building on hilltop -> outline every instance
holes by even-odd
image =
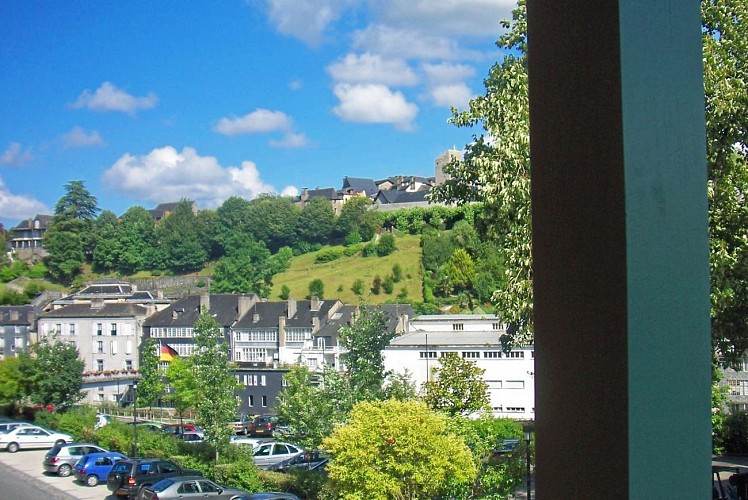
[[[180,202],[167,202],[165,203],[161,203],[154,208],[148,211],[151,215],[157,222],[170,215],[175,211]],[[192,200],[191,205],[193,214],[197,214],[199,210],[197,204]]]
[[[450,178],[444,171],[444,167],[455,161],[463,161],[463,152],[453,149],[446,151],[435,159],[435,181],[436,185],[440,185]]]
[[[48,255],[43,246],[43,237],[52,220],[53,215],[37,214],[35,217],[21,221],[18,225],[10,230],[10,248],[16,258],[25,261],[30,261],[34,262],[39,261]]]

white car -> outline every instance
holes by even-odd
[[[293,444],[281,442],[268,442],[261,443],[254,447],[253,452],[253,458],[256,466],[260,469],[265,469],[270,466],[277,463],[294,457],[303,453],[304,449]]]
[[[4,449],[10,453],[14,453],[21,449],[47,448],[75,441],[73,437],[67,434],[59,433],[36,426],[31,425],[16,428],[6,433],[0,434],[0,449]]]
[[[235,436],[230,436],[229,440],[231,444],[243,445],[247,445],[253,447],[253,448],[262,443],[271,442],[275,440],[273,438],[259,437],[253,437],[247,436],[237,435]]]

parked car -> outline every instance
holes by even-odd
[[[236,498],[235,500],[301,500],[295,495],[290,493],[280,492],[258,492]]]
[[[8,420],[4,422],[0,423],[0,433],[6,433],[18,427],[27,426],[34,425],[26,422],[20,422]]]
[[[200,443],[204,442],[204,438],[203,434],[199,434],[194,432],[187,432],[180,434],[176,434],[174,437],[188,443]]]
[[[189,432],[201,434],[203,433],[202,429],[198,426],[194,424],[164,424],[161,428],[161,432],[171,435],[175,435],[184,433]]]
[[[281,442],[269,442],[258,444],[253,450],[253,457],[256,466],[261,469],[265,469],[274,464],[294,457],[303,453],[304,449],[293,444]]]
[[[246,445],[254,447],[261,443],[270,442],[274,441],[274,438],[259,437],[255,437],[239,435],[230,436],[230,443],[240,445]]]
[[[287,472],[292,469],[302,468],[309,470],[319,470],[323,469],[330,459],[330,455],[326,452],[318,450],[311,452],[305,452],[290,458],[268,466],[266,470],[278,472]]]
[[[4,449],[10,453],[14,453],[21,449],[31,449],[48,448],[74,441],[73,437],[69,435],[48,430],[38,426],[30,425],[16,428],[0,435],[0,449]]]
[[[193,477],[165,478],[149,486],[142,488],[135,500],[175,500],[183,498],[207,498],[219,500],[234,500],[248,494],[245,490],[227,487],[219,485],[208,479],[198,476]]]
[[[240,414],[235,417],[231,424],[235,434],[239,434],[246,435],[248,431],[249,419],[246,415]]]
[[[80,458],[77,463],[73,466],[73,473],[76,479],[91,487],[98,485],[102,481],[106,481],[108,475],[115,463],[128,458],[126,455],[118,452],[97,452],[87,454]]]
[[[143,429],[154,432],[161,432],[164,426],[164,424],[157,422],[139,421],[133,425],[133,422],[127,422],[127,425],[131,426],[136,425],[138,429]]]
[[[248,434],[252,436],[272,436],[275,425],[273,421],[268,417],[261,417],[254,417],[249,423],[248,428]]]
[[[98,429],[102,427],[103,427],[111,422],[112,418],[110,415],[101,414],[97,414],[96,417],[97,421],[94,426],[94,429]]]
[[[73,467],[81,457],[89,453],[102,452],[109,451],[97,445],[90,443],[70,443],[62,445],[55,445],[46,453],[42,463],[44,471],[64,477],[71,475]]]
[[[519,452],[520,446],[520,439],[504,439],[498,443],[498,444],[491,452],[490,462],[500,461],[509,459]]]
[[[142,488],[154,484],[159,481],[166,478],[188,476],[203,476],[202,472],[197,470],[183,469],[170,459],[148,458],[135,459],[131,458],[116,462],[107,475],[107,488],[119,497],[135,498]]]

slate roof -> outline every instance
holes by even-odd
[[[34,217],[19,222],[17,226],[11,229],[11,231],[17,230],[21,231],[26,230],[34,230],[34,221],[39,220],[40,225],[40,229],[47,229],[47,228],[53,217],[52,215],[42,214],[38,214]]]
[[[413,192],[391,189],[393,190],[385,190],[381,191],[377,194],[376,201],[382,204],[407,203],[413,203],[428,202],[426,196],[429,192],[429,190],[425,189]]]
[[[250,329],[267,327],[268,328],[277,328],[279,317],[287,317],[288,311],[288,301],[280,302],[258,302],[241,318],[233,325],[233,329]],[[311,300],[296,300],[296,311],[291,318],[286,318],[286,327],[295,328],[311,327],[315,316],[320,318],[320,325],[325,324],[328,311],[337,302],[332,300],[319,300],[319,311],[311,311]]]
[[[121,302],[119,303],[106,303],[102,307],[96,308],[87,303],[83,303],[67,305],[52,311],[46,312],[40,315],[40,319],[69,318],[120,318],[124,317],[143,318],[147,315],[147,310],[145,307],[135,304]]]
[[[342,198],[341,194],[334,188],[325,188],[319,189],[308,189],[306,192],[308,199],[319,197],[323,198],[327,200],[337,200]]]
[[[153,314],[144,322],[143,327],[191,327],[198,320],[200,313],[200,295],[190,295],[175,302],[163,310]],[[230,327],[237,318],[238,310],[238,295],[232,294],[210,294],[209,312],[222,327]]]
[[[499,337],[500,332],[490,331],[417,331],[406,333],[391,340],[389,348],[422,346],[426,345],[445,348],[454,347],[459,347],[463,348],[472,347],[479,347],[483,348],[488,347],[499,349],[502,347]]]
[[[395,330],[402,315],[407,315],[410,320],[415,316],[415,312],[410,304],[382,304],[376,307],[382,310],[386,315],[386,323],[388,330],[393,331]]]
[[[319,331],[314,333],[314,337],[331,337],[331,345],[338,345],[338,333],[341,328],[349,325],[353,316],[359,308],[357,306],[349,305],[342,305],[332,316],[327,322],[321,324]]]
[[[28,319],[29,313],[33,313],[37,315],[41,312],[40,310],[31,305],[16,305],[14,306],[0,306],[0,325],[31,325]],[[17,311],[17,319],[12,319],[12,312]]]
[[[373,198],[377,194],[378,188],[373,179],[348,177],[347,176],[343,178],[343,191],[353,190],[358,193],[362,192],[366,194],[366,196]]]

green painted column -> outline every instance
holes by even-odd
[[[709,498],[711,493],[710,350],[708,251],[705,140],[699,1],[634,1],[528,0],[528,35],[529,47],[536,358],[536,486],[538,499],[603,498]]]

